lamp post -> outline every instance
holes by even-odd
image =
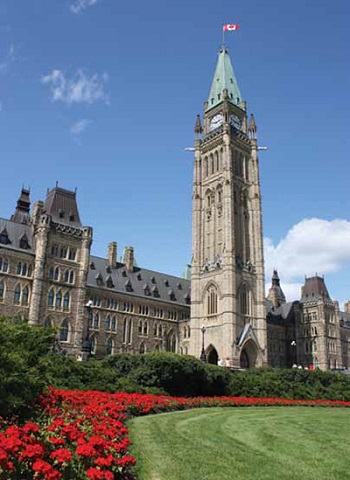
[[[207,360],[204,345],[204,338],[206,330],[206,326],[205,328],[204,324],[201,328],[202,338],[202,348],[201,352],[200,359],[202,362],[206,362]]]
[[[297,345],[295,340],[294,339],[291,343],[292,351],[292,366],[296,365],[297,361],[296,354],[296,347]]]
[[[86,305],[86,307],[88,312],[88,316],[85,334],[85,337],[82,344],[82,359],[83,361],[87,361],[91,352],[90,330],[90,325],[92,318],[92,307],[93,303],[90,299]]]

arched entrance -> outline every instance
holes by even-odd
[[[207,361],[208,363],[217,365],[218,363],[218,354],[216,349],[211,344],[208,348],[207,353]]]
[[[256,345],[253,340],[249,340],[244,344],[240,357],[240,368],[247,369],[247,368],[251,368],[256,366],[258,353],[258,349]]]

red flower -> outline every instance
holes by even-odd
[[[55,460],[59,463],[69,463],[72,459],[73,458],[71,453],[68,449],[64,448],[57,449],[59,450],[54,451],[50,454],[50,458],[54,459]]]

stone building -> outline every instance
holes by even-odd
[[[293,364],[324,369],[349,368],[350,346],[350,300],[345,306],[345,311],[340,311],[338,304],[330,298],[323,278],[316,276],[305,280],[300,299],[287,303],[277,272],[273,271],[272,284],[266,300],[264,290],[264,270],[261,199],[259,173],[257,128],[253,114],[248,122],[247,105],[242,99],[227,49],[221,48],[208,100],[204,105],[203,120],[198,115],[195,126],[192,245],[192,261],[181,278],[141,268],[136,264],[133,247],[126,247],[119,262],[116,241],[108,245],[106,259],[91,254],[93,230],[81,222],[76,193],[57,186],[47,192],[45,201],[37,201],[31,209],[29,190],[23,188],[12,219],[0,219],[0,313],[28,319],[30,324],[56,327],[61,348],[71,355],[81,357],[84,344],[88,343],[96,357],[118,352],[143,353],[150,350],[162,350],[199,356],[204,354],[209,362],[216,363],[222,359],[228,367],[239,368],[267,365],[289,367]]]

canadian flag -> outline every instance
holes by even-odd
[[[227,25],[223,25],[223,31],[230,31],[237,30],[241,27],[237,24],[225,24]]]

